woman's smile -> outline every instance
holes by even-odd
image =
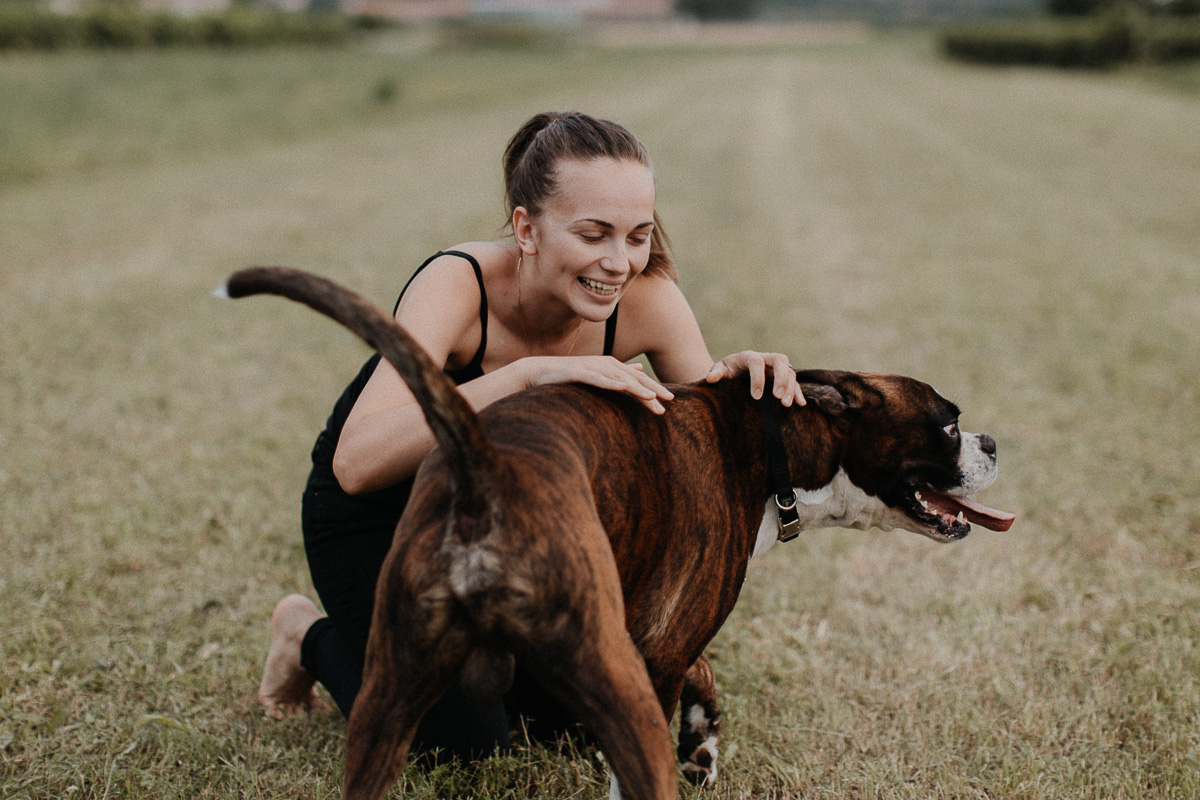
[[[606,297],[616,296],[621,284],[610,284],[601,282],[584,276],[580,276],[577,281],[591,292]]]

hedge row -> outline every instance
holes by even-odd
[[[0,4],[0,49],[25,49],[50,50],[77,47],[108,48],[138,48],[184,46],[236,47],[287,44],[329,45],[344,43],[352,36],[353,28],[350,19],[341,16],[289,14],[237,6],[222,12],[185,17],[162,12],[147,12],[127,5],[100,5],[77,14],[65,15],[22,4]]]
[[[940,38],[943,52],[953,58],[980,63],[1049,65],[1063,67],[1103,68],[1134,59],[1147,59],[1160,62],[1200,57],[1200,19],[1132,18],[1114,15],[1080,19],[1051,19],[960,24],[944,29]]]
[[[1114,6],[1114,0],[1045,0],[1044,7],[1053,16],[1096,16],[1104,13]],[[1157,15],[1172,16],[1186,16],[1200,14],[1200,0],[1134,0],[1135,4],[1139,5]]]
[[[1155,61],[1170,61],[1200,58],[1200,19],[1193,19],[1186,22],[1180,22],[1170,26],[1162,26],[1147,42],[1148,56]]]

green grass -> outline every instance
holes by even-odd
[[[740,606],[713,646],[726,711],[723,774],[714,797],[1189,798],[1200,792],[1200,421],[1200,148],[1200,104],[1189,72],[1086,75],[973,69],[932,59],[925,43],[890,38],[855,47],[651,52],[423,49],[404,41],[333,52],[4,55],[0,69],[0,599],[0,796],[7,798],[338,797],[344,725],[333,713],[280,723],[263,718],[254,699],[271,606],[286,591],[310,591],[298,529],[299,495],[312,438],[365,349],[325,320],[281,301],[216,302],[207,293],[231,270],[249,263],[285,263],[329,274],[388,304],[411,269],[433,249],[495,233],[501,221],[498,163],[505,138],[535,110],[575,107],[619,119],[641,135],[656,159],[660,210],[675,241],[684,285],[715,355],[750,346],[785,350],[797,365],[897,371],[928,380],[965,408],[964,426],[997,438],[1003,473],[984,501],[1020,514],[1014,530],[943,547],[904,533],[821,531],[773,551],[752,569]],[[605,797],[607,778],[591,756],[529,748],[474,770],[408,770],[403,796]]]

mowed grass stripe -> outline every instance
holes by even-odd
[[[1055,541],[1065,534],[1087,544],[1081,558],[1102,553],[1119,562],[1143,553],[1135,539],[1112,528],[1111,519],[1146,502],[1146,486],[1130,477],[1129,435],[1101,443],[1085,434],[1084,418],[1103,407],[1131,409],[1131,396],[1105,397],[1106,388],[1123,392],[1148,365],[1128,358],[1127,324],[1135,323],[1165,358],[1152,369],[1171,373],[1162,393],[1179,410],[1194,397],[1194,369],[1179,360],[1190,345],[1170,345],[1157,326],[1172,316],[1142,302],[1150,296],[1180,302],[1170,286],[1186,286],[1181,302],[1195,305],[1194,275],[1180,285],[1176,260],[1148,262],[1132,281],[1119,241],[1172,254],[1186,252],[1194,231],[1181,227],[1149,236],[1122,212],[1129,159],[1113,164],[1017,144],[1040,139],[1040,109],[1059,101],[1075,119],[1093,98],[1070,104],[1076,78],[1047,78],[1049,102],[1010,89],[1017,100],[996,111],[985,84],[1025,84],[1032,75],[964,76],[922,63],[866,59],[813,76],[796,67],[791,93],[809,105],[794,118],[794,130],[816,132],[785,161],[766,146],[751,150],[771,165],[755,174],[777,176],[763,196],[788,209],[813,209],[831,240],[827,283],[812,284],[818,259],[793,261],[791,284],[824,324],[813,346],[828,346],[829,330],[845,333],[841,357],[853,361],[874,355],[878,363],[938,377],[937,385],[969,393],[969,415],[977,403],[1022,405],[1016,447],[1030,447],[1028,464],[1006,462],[1005,481],[1026,478],[1051,505],[1066,505],[1052,523],[1066,522],[1074,512],[1089,511],[1074,524],[1026,527],[1033,537]],[[1141,116],[1149,106],[1167,120],[1195,115],[1195,105],[1176,97],[1138,97],[1136,102],[1105,120],[1124,136],[1123,149],[1148,166],[1134,190],[1151,188],[1162,175],[1196,177],[1188,161],[1172,164],[1161,152],[1187,152],[1182,138],[1157,147]],[[1045,565],[1043,549],[1023,538],[999,546],[1016,560],[973,567],[949,555],[954,572],[983,596],[963,604],[976,612],[992,590],[1011,597],[1014,579],[1063,588],[1062,564]],[[1104,731],[1095,709],[1118,714],[1111,684],[1102,690],[1076,686],[1093,701],[1081,705],[1080,728]],[[1150,453],[1170,452],[1174,442],[1195,440],[1194,421],[1182,415],[1166,429],[1151,432]],[[1186,493],[1196,460],[1186,453],[1181,468],[1157,463],[1153,471],[1173,473],[1172,484]],[[1057,188],[1064,176],[1089,175],[1103,191],[1085,195]],[[829,581],[821,567],[840,564],[815,563],[810,550],[794,564],[806,580]],[[718,267],[744,278],[768,268],[726,256]],[[1075,230],[1092,213],[1124,223],[1114,228]],[[1097,499],[1097,486],[1115,482],[1133,496]],[[725,315],[760,318],[755,305],[732,305]],[[1051,120],[1051,137],[1067,138],[1073,126]],[[1103,105],[1110,112],[1123,107],[1123,89]],[[1111,283],[1134,289],[1134,296],[1113,297]],[[997,140],[1014,143],[1002,159],[994,155]],[[1144,271],[1164,292],[1143,291]],[[1178,217],[1184,218],[1198,201],[1193,190]],[[928,601],[941,592],[904,589]],[[869,581],[883,579],[885,569],[870,570]],[[989,431],[1006,422],[985,417]],[[1057,422],[1061,435],[1051,435],[1046,422]],[[957,785],[944,796],[960,796],[965,787]],[[763,282],[745,281],[767,296]],[[1024,393],[1028,408],[1010,396]],[[1081,215],[1073,203],[1093,206]],[[711,287],[715,303],[725,295]],[[760,124],[765,114],[746,114]],[[954,719],[971,719],[958,708]]]

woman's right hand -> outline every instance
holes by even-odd
[[[605,389],[624,392],[631,395],[654,413],[661,414],[666,411],[661,401],[673,399],[674,395],[666,388],[645,373],[640,363],[626,364],[611,356],[543,357],[526,357],[517,362],[526,372],[526,386],[530,387],[543,384],[577,382]]]

